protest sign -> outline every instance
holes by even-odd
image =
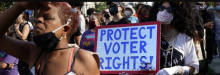
[[[159,69],[160,48],[160,22],[156,21],[157,22],[134,23],[136,24],[124,24],[118,25],[102,26],[96,27],[95,38],[95,52],[97,52],[100,58],[100,73],[103,74],[118,74],[123,72],[131,74],[155,74]]]

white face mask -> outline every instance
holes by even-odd
[[[125,11],[125,16],[128,17],[132,14],[131,13],[130,11]]]
[[[172,13],[168,13],[165,9],[164,11],[159,11],[157,14],[157,19],[156,20],[161,22],[161,24],[170,24],[173,19],[173,14]]]

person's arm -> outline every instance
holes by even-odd
[[[26,24],[23,29],[21,33],[17,28],[16,31],[17,35],[21,40],[25,40],[27,37],[30,31],[30,26],[27,24]]]
[[[80,31],[80,26],[78,26],[76,32],[73,34],[75,42],[79,47],[80,43],[82,33]]]
[[[1,62],[0,63],[0,69],[8,68],[9,69],[13,68],[16,58],[8,54],[6,54],[3,61]]]
[[[9,9],[5,11],[1,14],[0,15],[0,42],[0,49],[9,54],[25,62],[31,66],[34,62],[37,57],[38,54],[40,53],[41,49],[37,47],[34,43],[28,42],[23,41],[15,39],[11,37],[4,35],[7,30],[13,21],[17,20],[16,19],[22,12],[23,11],[28,8],[36,9],[40,7],[39,6],[38,2],[17,2]]]
[[[7,63],[3,62],[0,62],[0,69],[3,69],[7,67]]]
[[[78,54],[78,58],[83,65],[83,66],[85,69],[84,75],[100,75],[99,71],[99,67],[98,63],[100,62],[96,62],[96,61],[92,54],[88,51],[82,49],[80,50],[79,50]]]
[[[78,36],[74,36],[75,41],[78,46],[80,45],[81,36],[80,35]]]
[[[189,67],[189,74],[197,74],[199,71],[199,61],[197,57],[195,47],[193,41],[193,39],[187,39],[187,42],[185,46],[185,52],[184,50],[185,54],[184,53],[185,58],[184,61],[185,59],[185,63],[184,64]]]

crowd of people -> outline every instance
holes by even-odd
[[[102,12],[96,12],[95,8],[88,8],[86,17],[80,9],[84,6],[84,2],[18,2],[0,14],[0,62],[0,75],[64,75],[62,74],[70,75],[74,74],[95,75],[100,75],[99,70],[100,62],[98,54],[94,53],[95,39],[95,28],[99,26],[114,25],[137,23],[157,21],[160,21],[161,25],[160,69],[155,75],[167,75],[182,74],[186,75],[191,74],[208,74],[208,66],[217,55],[220,57],[220,32],[220,6],[219,2],[213,2],[213,7],[206,2],[155,2],[152,6],[145,4],[138,4],[135,8],[131,5],[125,5],[121,2],[107,2],[108,8],[103,10]],[[37,18],[34,17],[34,10],[38,11]]]

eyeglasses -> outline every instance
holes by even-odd
[[[175,8],[171,7],[166,8],[166,7],[160,5],[159,7],[158,5],[158,9],[159,11],[163,11],[165,8],[168,13],[173,13]]]

